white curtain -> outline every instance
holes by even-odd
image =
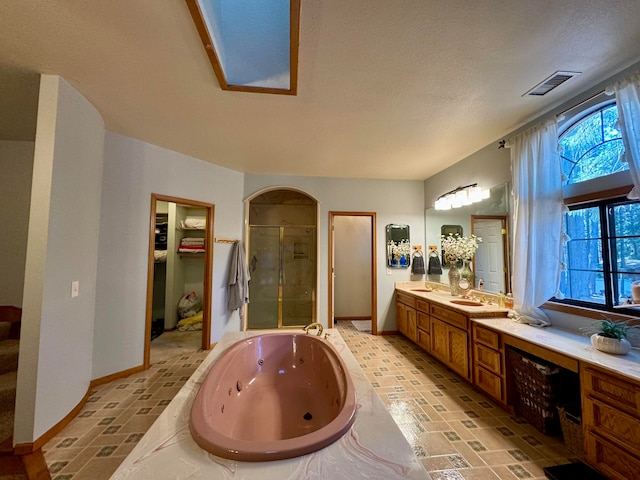
[[[619,118],[618,122],[625,149],[623,160],[629,163],[629,169],[634,187],[627,197],[630,199],[640,199],[640,71],[626,77],[620,81],[606,88],[606,93],[611,94],[615,93],[618,110]]]
[[[558,148],[557,122],[555,118],[524,132],[506,141],[511,150],[514,201],[513,236],[514,247],[513,258],[513,277],[512,281],[516,319],[522,323],[549,324],[548,318],[539,307],[556,294],[559,283],[563,234],[563,213],[566,209],[563,202],[561,165]]]

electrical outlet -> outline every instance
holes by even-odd
[[[71,284],[71,297],[73,298],[78,296],[79,294],[79,281],[73,281]]]

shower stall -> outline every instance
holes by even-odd
[[[300,327],[315,321],[316,303],[317,240],[316,213],[317,208],[315,200],[299,192],[290,190],[277,190],[267,192],[250,201],[248,259],[251,278],[249,283],[248,328],[253,329]]]

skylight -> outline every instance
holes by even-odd
[[[297,66],[300,0],[220,0],[186,0],[190,11],[222,89],[266,93],[297,94]]]

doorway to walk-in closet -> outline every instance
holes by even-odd
[[[174,197],[152,194],[149,245],[148,274],[144,365],[146,369],[152,364],[182,354],[210,348],[211,277],[213,257],[213,227],[214,205],[202,202]]]
[[[247,307],[247,329],[299,328],[316,321],[317,245],[317,201],[301,191],[284,188],[278,188],[259,193],[248,201],[248,219],[249,223],[248,238],[248,260],[251,279],[249,283],[249,295],[250,301]]]
[[[376,245],[375,233],[376,229],[376,214],[369,212],[329,212],[330,218],[329,253],[329,326],[342,322],[350,322],[358,331],[377,334],[377,318],[376,261],[375,257]]]

